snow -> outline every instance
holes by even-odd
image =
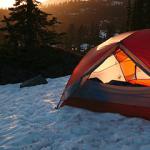
[[[150,150],[150,122],[146,120],[138,118],[128,118],[124,116],[118,114],[106,113],[96,113],[81,109],[66,106],[58,110],[54,109],[59,100],[64,87],[69,77],[70,76],[54,79],[48,79],[49,84],[32,87],[20,89],[19,84],[9,85],[0,86],[0,150]]]

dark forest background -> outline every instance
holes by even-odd
[[[45,9],[46,12],[49,12],[56,15],[62,23],[57,29],[60,31],[67,33],[63,40],[64,45],[63,45],[65,49],[70,50],[76,50],[80,52],[82,44],[85,43],[89,44],[88,50],[89,49],[93,46],[99,44],[107,39],[117,33],[120,33],[126,30],[127,10],[127,1],[125,0],[92,0],[86,1],[74,0],[76,1],[65,2],[58,5],[51,5],[46,8]],[[85,47],[86,49],[86,44]]]
[[[10,32],[9,23],[14,19],[10,13],[12,10],[0,9],[0,20],[4,20],[0,24],[0,28],[7,27],[7,29],[0,31],[0,84],[21,82],[25,80],[41,74],[46,77],[56,77],[71,74],[74,68],[83,56],[92,48],[106,40],[112,36],[127,31],[141,29],[145,28],[149,28],[150,24],[150,1],[142,0],[91,0],[87,1],[73,0],[75,1],[66,2],[55,5],[48,5],[47,7],[43,7],[40,5],[39,10],[48,14],[54,14],[52,15],[46,15],[47,20],[56,21],[49,25],[50,33],[39,28],[31,31],[37,31],[38,35],[41,32],[45,32],[47,36],[41,37],[40,35],[33,39],[21,41],[22,34],[26,35],[26,39],[29,39],[30,35],[35,36],[30,33],[23,32],[20,26],[14,28],[14,22],[11,27],[18,32],[15,36],[15,38],[11,37],[15,35]],[[54,35],[56,36],[57,33],[57,37],[54,41]],[[38,24],[38,22],[33,22],[33,24]],[[15,42],[13,44],[13,38]],[[19,16],[17,19],[19,20]],[[31,47],[29,46],[31,43]],[[32,0],[25,0],[30,1]]]

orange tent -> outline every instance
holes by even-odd
[[[96,111],[102,111],[119,112],[131,116],[139,116],[144,117],[150,119],[150,43],[150,29],[142,30],[124,33],[111,38],[88,52],[75,69],[65,89],[58,106],[59,107],[66,105],[68,105],[85,108]]]

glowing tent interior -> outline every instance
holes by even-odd
[[[114,54],[113,54],[109,57],[98,67],[92,72],[89,78],[98,78],[104,82],[102,83],[109,83],[111,80],[126,81],[133,84],[139,84],[145,86],[150,86],[150,76],[149,76],[132,61],[123,51],[119,49],[120,50],[115,51]]]
[[[142,30],[124,33],[111,38],[88,52],[80,62],[74,70],[72,75],[67,84],[57,108],[67,105],[84,108],[95,111],[106,112],[114,112],[124,114],[130,116],[137,116],[146,118],[150,120],[150,43],[150,28]]]

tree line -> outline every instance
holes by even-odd
[[[139,29],[150,28],[150,1],[148,0],[128,0],[128,8],[127,6],[128,13],[127,28],[127,30],[135,30]]]
[[[127,3],[126,0],[119,0],[117,1],[121,3],[114,4],[115,1],[109,0],[105,1],[101,0],[92,0],[86,1],[76,0],[74,1],[69,1],[56,5],[51,5],[46,8],[47,13],[48,12],[50,11],[54,14],[60,19],[62,23],[58,28],[58,30],[66,32],[66,34],[63,39],[64,47],[66,50],[77,49],[79,53],[80,51],[80,47],[83,43],[87,43],[90,45],[89,49],[94,46],[95,46],[100,43],[112,36],[116,33],[120,33],[124,31],[125,31],[126,23],[126,7]],[[107,35],[103,36],[100,34],[103,33]]]
[[[149,14],[150,5],[150,1],[144,0],[118,0],[118,2],[122,2],[122,4],[113,4],[113,0],[102,1],[104,0],[94,0],[84,1],[78,0],[66,2],[56,5],[51,5],[46,8],[39,9],[40,3],[34,0],[16,0],[16,2],[12,8],[9,8],[9,18],[5,10],[0,10],[6,14],[2,21],[4,26],[0,30],[5,32],[5,37],[7,42],[13,47],[33,47],[48,46],[57,44],[61,41],[64,45],[63,47],[70,49],[71,45],[76,45],[78,48],[80,44],[84,43],[88,43],[94,45],[103,42],[103,40],[100,35],[100,31],[105,31],[107,34],[106,39],[116,33],[124,32],[129,30],[133,30],[145,28],[149,28],[150,24]],[[66,32],[66,35],[61,38],[61,34],[56,33],[56,26],[59,30],[57,31]],[[51,12],[57,16],[61,20],[62,24],[57,20],[57,18],[52,16]]]

